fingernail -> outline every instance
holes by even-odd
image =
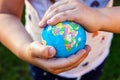
[[[43,22],[39,22],[38,26],[39,25],[41,27],[45,26],[44,25],[44,23]]]
[[[49,56],[52,57],[55,55],[55,50],[52,46],[49,50]]]
[[[88,51],[92,50],[91,49],[91,47],[87,45],[86,45],[85,49]]]
[[[48,24],[53,22],[53,19],[49,19],[47,22]]]

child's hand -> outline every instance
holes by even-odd
[[[82,25],[83,25],[83,26],[87,31],[92,32],[100,30],[100,28],[99,24],[101,24],[99,18],[103,18],[101,22],[105,20],[103,20],[104,18],[104,16],[99,13],[99,11],[86,6],[83,4],[78,0],[63,0],[56,2],[56,3],[49,7],[49,8],[46,12],[43,18],[39,24],[40,27],[44,27],[47,24],[51,25],[55,25],[56,23],[68,20],[71,20],[77,22]]]
[[[56,52],[55,49],[49,46],[44,46],[42,45],[38,42],[33,42],[33,43],[29,45],[25,51],[25,55],[22,56],[23,59],[31,64],[32,64],[38,67],[54,74],[58,74],[58,73],[66,71],[78,66],[87,56],[90,50],[90,47],[88,46],[85,47],[85,49],[79,51],[75,54],[67,58],[52,58],[54,57]]]

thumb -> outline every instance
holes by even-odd
[[[46,58],[44,59],[48,58],[51,58],[55,56],[56,52],[55,48],[51,46],[49,46],[41,45],[40,42],[33,42],[31,45],[30,49],[31,51],[32,56],[40,58]]]

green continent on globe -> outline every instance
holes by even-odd
[[[75,43],[76,48],[78,46],[78,42],[76,42],[76,37],[78,34],[78,32],[79,26],[73,22],[70,23],[72,24],[65,24],[59,23],[54,27],[52,29],[52,34],[55,36],[61,35],[62,36],[64,40],[64,44],[67,50],[70,51],[74,45]],[[78,40],[80,41],[80,37]]]

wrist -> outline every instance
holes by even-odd
[[[104,8],[102,9],[98,9],[100,17],[99,18],[101,23],[100,27],[100,31],[107,31],[105,30],[106,26],[107,26],[109,25],[105,25],[109,23],[109,20],[111,20],[107,14],[105,13]]]
[[[84,10],[83,10],[81,15],[77,15],[79,16],[77,20],[78,20],[81,25],[89,32],[95,32],[101,30],[102,24],[102,20],[103,22],[104,16],[98,11],[100,10],[94,9],[84,5]]]

